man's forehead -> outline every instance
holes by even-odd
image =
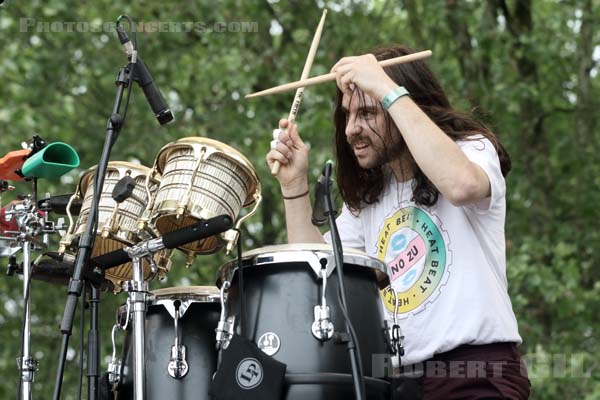
[[[360,91],[359,89],[356,89],[351,95],[343,94],[342,103],[342,108],[349,110],[360,108],[361,106],[370,107],[376,107],[377,103],[374,99]]]

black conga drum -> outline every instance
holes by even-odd
[[[175,287],[156,290],[149,296],[145,327],[145,358],[146,400],[184,400],[193,399],[198,400],[209,399],[208,393],[217,362],[217,353],[215,347],[215,333],[221,310],[219,292],[215,287],[193,286],[189,287]],[[126,336],[120,381],[116,395],[117,399],[133,399],[133,346],[132,329],[128,328]],[[174,324],[177,316],[178,344],[185,347],[183,356],[174,352],[176,332]],[[185,367],[176,365],[177,357],[185,359]],[[126,313],[126,306],[121,306],[121,312]]]
[[[237,260],[233,260],[220,267],[218,277],[218,287],[226,281],[230,282],[228,297],[228,314],[235,317],[237,334],[239,323],[243,322],[243,336],[254,342],[267,354],[287,365],[285,378],[284,399],[295,399],[331,400],[354,398],[352,371],[347,344],[340,332],[347,332],[338,297],[338,283],[332,246],[313,244],[298,244],[265,247],[245,253],[243,257],[243,279],[244,315],[240,310],[240,292]],[[344,249],[344,278],[349,316],[357,336],[362,363],[367,399],[389,399],[389,382],[372,376],[373,362],[390,352],[384,325],[384,317],[379,292],[388,282],[387,268],[382,262],[356,250]],[[325,300],[329,308],[333,334],[329,340],[320,340],[318,331],[313,334],[316,315],[315,307],[322,304],[324,274],[326,278]]]

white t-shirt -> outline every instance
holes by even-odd
[[[522,342],[507,291],[504,227],[506,210],[505,193],[505,182],[501,172],[498,156],[491,142],[479,135],[478,140],[456,142],[467,157],[485,171],[491,183],[491,196],[475,204],[457,208],[440,194],[437,203],[432,207],[417,206],[411,201],[413,181],[397,182],[392,173],[379,201],[362,209],[358,217],[352,215],[345,204],[337,221],[340,234],[344,247],[357,248],[385,262],[390,270],[390,281],[400,300],[398,319],[404,337],[405,355],[401,361],[404,366],[430,359],[434,354],[445,352],[463,344],[486,344],[496,342]],[[387,319],[392,320],[395,302],[394,292],[389,288],[382,292],[382,303]],[[331,240],[328,232],[324,238],[329,244]]]

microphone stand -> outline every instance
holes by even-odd
[[[99,200],[112,147],[117,139],[125,118],[119,114],[125,88],[131,88],[131,78],[133,71],[134,63],[130,62],[126,66],[121,68],[116,78],[117,91],[112,113],[107,123],[106,136],[102,153],[95,174],[94,195],[85,229],[79,243],[79,247],[75,261],[74,271],[68,287],[68,296],[60,328],[62,338],[54,390],[53,395],[53,400],[60,400],[60,396],[68,347],[69,339],[72,333],[73,322],[78,302],[84,283],[84,269],[89,263],[95,239],[95,231],[97,223]],[[92,368],[88,376],[89,400],[98,400],[99,352],[98,317],[97,307],[99,300],[99,290],[92,288],[90,302],[92,308],[91,317],[93,321],[89,337],[92,341],[87,349],[94,355],[88,357],[88,368]]]
[[[344,312],[345,325],[348,339],[347,348],[351,362],[354,390],[356,399],[361,400],[365,399],[365,387],[358,345],[354,334],[354,330],[349,319],[344,283],[343,268],[343,249],[337,226],[335,219],[337,212],[332,199],[331,190],[332,183],[331,176],[332,169],[330,165],[324,169],[325,182],[318,182],[323,186],[324,213],[328,220],[334,253],[334,257],[338,279],[340,304]]]

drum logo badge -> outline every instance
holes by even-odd
[[[238,365],[236,371],[236,379],[239,386],[243,389],[252,389],[258,386],[262,382],[263,378],[263,369],[261,363],[257,359],[253,358],[244,358]]]
[[[269,356],[276,354],[280,348],[281,344],[280,337],[279,339],[278,335],[272,332],[267,332],[262,334],[258,340],[258,346],[263,352]]]

